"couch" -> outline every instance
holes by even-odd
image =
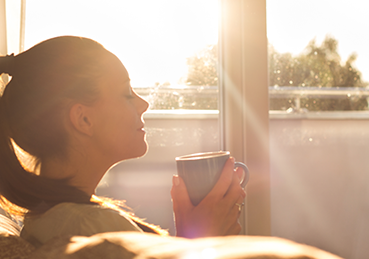
[[[250,236],[238,236],[216,237],[189,239],[173,237],[163,237],[153,234],[146,234],[135,232],[114,232],[97,234],[89,237],[77,236],[63,236],[55,238],[40,247],[36,248],[24,240],[19,235],[19,227],[9,219],[0,214],[0,259],[74,259],[78,258],[89,259],[127,259],[182,258],[201,259],[231,259],[235,258],[240,259],[254,259],[258,258],[275,259],[338,259],[339,257],[314,247],[296,243],[285,239],[274,237]]]

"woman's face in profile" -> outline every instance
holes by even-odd
[[[144,123],[142,117],[143,113],[148,109],[148,103],[136,94],[131,87],[128,73],[124,66],[116,61],[113,67],[107,76],[107,80],[102,83],[100,91],[101,95],[94,107],[94,140],[104,156],[111,160],[112,165],[113,164],[126,159],[139,157],[144,155],[147,150],[147,144],[145,138]]]

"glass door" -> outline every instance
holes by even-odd
[[[149,147],[148,153],[142,158],[124,162],[112,168],[102,181],[98,189],[98,194],[124,200],[138,216],[169,230],[174,235],[174,228],[170,192],[172,175],[176,173],[175,157],[191,153],[220,150],[218,115],[218,41],[218,2],[211,0],[134,0],[115,0],[103,1],[75,0],[50,1],[45,0],[33,0],[26,3],[24,44],[26,49],[45,39],[61,35],[73,35],[91,38],[101,43],[120,58],[130,74],[132,85],[138,93],[148,100],[151,108],[144,117]]]
[[[269,44],[270,147],[271,162],[272,234],[316,246],[337,254],[345,258],[368,258],[369,254],[365,244],[369,237],[369,209],[368,205],[369,179],[367,157],[369,153],[369,121],[368,100],[369,72],[369,44],[367,14],[369,5],[366,1],[298,0],[267,0],[267,33]]]

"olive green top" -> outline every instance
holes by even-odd
[[[94,204],[60,203],[47,211],[41,215],[31,217],[27,217],[24,221],[24,226],[21,232],[21,236],[28,241],[36,246],[39,246],[45,243],[54,237],[69,235],[90,236],[98,233],[120,231],[142,231],[129,217],[117,211]]]

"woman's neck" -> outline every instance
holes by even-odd
[[[72,186],[74,186],[79,189],[90,195],[94,194],[97,186],[101,179],[108,169],[108,167],[98,163],[98,159],[94,159],[94,157],[83,155],[77,151],[76,154],[71,155],[66,158],[57,157],[47,158],[42,161],[40,171],[40,175],[46,177],[54,179],[68,179],[67,182]]]

